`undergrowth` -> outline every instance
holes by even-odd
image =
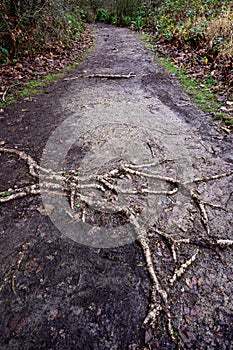
[[[107,6],[99,8],[96,13],[96,20],[126,26],[141,33],[143,40],[146,41],[146,46],[155,50],[159,56],[168,58],[168,60],[162,58],[163,64],[176,74],[181,82],[182,87],[188,92],[204,111],[216,113],[223,106],[225,101],[233,101],[233,3],[228,1],[222,1],[221,4],[216,0],[207,0],[203,1],[189,0],[173,0],[151,1],[143,1],[129,13],[121,12],[117,12],[114,6]],[[232,125],[232,116],[228,118],[223,118],[227,125]]]
[[[63,1],[49,0],[35,0],[31,2],[26,1],[22,2],[14,0],[10,1],[2,0],[0,7],[0,62],[5,63],[12,61],[19,56],[26,55],[49,50],[59,49],[59,47],[68,48],[81,39],[81,35],[85,27],[85,11],[77,6],[77,2],[72,0]]]
[[[219,109],[223,104],[216,101],[216,95],[211,91],[208,80],[206,81],[201,81],[197,79],[195,80],[190,78],[185,72],[185,70],[182,71],[171,62],[167,59],[163,58],[159,58],[158,60],[170,73],[175,74],[178,78],[182,88],[189,94],[194,102],[198,104],[203,111],[208,112],[213,112]]]
[[[124,11],[121,12],[113,7],[98,8],[96,12],[96,20],[108,23],[112,23],[127,26],[138,31],[143,31],[152,35],[155,41],[166,45],[170,44],[179,49],[197,51],[211,67],[213,69],[220,65],[223,78],[229,83],[233,83],[232,71],[233,69],[232,61],[233,49],[233,4],[228,1],[222,1],[220,5],[218,0],[213,0],[197,1],[195,0],[166,0],[162,1],[143,1],[128,13]]]
[[[71,48],[76,42],[82,42],[82,35],[86,21],[97,21],[125,26],[142,33],[147,42],[147,47],[152,47],[163,56],[168,58],[177,69],[176,73],[179,77],[183,86],[187,86],[188,91],[204,110],[210,110],[209,104],[213,109],[222,104],[215,101],[220,98],[233,101],[233,3],[228,1],[207,0],[203,1],[197,0],[107,0],[60,0],[35,0],[31,2],[23,2],[2,0],[0,7],[0,31],[5,34],[0,36],[0,60],[1,64],[17,63],[18,57],[26,57],[37,52],[54,52],[59,55],[62,50]],[[26,87],[24,88],[37,91],[36,87]],[[192,86],[194,80],[197,86]],[[26,89],[22,94],[27,95]],[[190,79],[190,74],[195,77]],[[187,72],[188,78],[184,78]]]
[[[7,107],[16,103],[18,98],[25,98],[40,94],[44,92],[47,92],[46,88],[51,84],[61,78],[64,77],[65,73],[75,68],[79,64],[81,60],[85,58],[91,50],[93,46],[91,46],[86,48],[86,49],[77,59],[73,64],[70,64],[59,70],[59,72],[53,72],[49,73],[42,78],[38,78],[34,80],[30,80],[22,82],[16,81],[12,86],[8,86],[6,91],[7,93],[5,98],[0,98],[0,109],[4,109]]]

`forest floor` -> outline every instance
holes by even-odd
[[[46,94],[29,97],[6,109],[0,115],[1,164],[0,190],[4,199],[13,191],[36,184],[39,180],[29,172],[25,161],[8,150],[14,149],[23,151],[43,166],[47,165],[47,154],[52,155],[55,170],[58,162],[66,174],[71,168],[92,176],[109,173],[123,162],[131,165],[128,171],[120,173],[119,179],[110,179],[108,190],[126,174],[122,186],[127,189],[137,186],[136,194],[125,196],[131,211],[137,205],[136,216],[142,226],[146,226],[153,267],[161,288],[155,289],[155,300],[151,299],[152,286],[140,239],[129,237],[127,244],[121,244],[118,233],[127,226],[124,218],[113,223],[115,213],[96,210],[94,220],[87,209],[86,220],[110,233],[105,242],[95,242],[94,230],[87,233],[87,241],[82,232],[70,233],[64,212],[58,211],[59,219],[53,217],[54,204],[46,202],[48,198],[31,195],[1,203],[0,314],[0,350],[21,350],[48,349],[87,350],[212,349],[233,350],[233,327],[232,212],[233,206],[232,173],[233,168],[232,135],[223,131],[219,123],[197,108],[179,86],[175,77],[167,74],[137,35],[129,30],[108,25],[93,25],[96,37],[96,47],[79,66],[46,88]],[[160,312],[143,325],[152,301],[162,306]],[[173,179],[178,191],[171,194],[173,188],[169,179]],[[141,186],[148,189],[148,196],[143,196]],[[168,302],[163,299],[161,290],[166,291]],[[218,244],[222,239],[226,243]]]

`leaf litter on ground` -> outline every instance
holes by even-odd
[[[21,94],[25,88],[37,89],[43,87],[43,79],[50,74],[55,74],[60,72],[67,67],[71,66],[78,62],[87,49],[89,49],[93,43],[93,37],[90,30],[86,29],[81,35],[81,39],[73,44],[72,48],[66,48],[59,42],[48,50],[29,55],[28,51],[9,62],[0,65],[0,97],[3,109],[8,95],[12,96],[17,99],[19,97],[24,97],[24,94]]]

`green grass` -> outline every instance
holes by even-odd
[[[0,109],[3,109],[7,107],[16,103],[16,98],[12,95],[7,95],[5,99],[5,103],[3,100],[0,100]]]
[[[168,72],[176,75],[178,79],[183,90],[189,94],[191,98],[203,111],[208,112],[215,112],[224,104],[217,102],[215,94],[209,88],[213,85],[213,81],[208,80],[206,81],[201,81],[197,79],[192,79],[189,75],[185,74],[185,69],[181,70],[175,66],[172,62],[165,58],[159,58],[158,60],[168,71]]]
[[[44,77],[42,81],[42,85],[43,87],[48,85],[59,79],[61,79],[64,75],[64,71],[61,71],[61,73],[48,74],[48,75]]]
[[[59,73],[49,74],[42,79],[34,80],[36,81],[31,81],[26,84],[27,88],[26,86],[22,91],[19,91],[19,93],[20,97],[24,98],[30,96],[43,93],[43,88],[44,88],[49,85],[55,81],[62,78],[64,75],[65,71],[63,71]]]
[[[69,70],[73,69],[73,65],[68,67],[67,67],[59,73],[49,74],[41,79],[34,80],[23,84],[17,84],[18,86],[16,92],[16,94],[22,98],[26,98],[27,97],[36,95],[41,94],[45,91],[44,88],[46,88],[50,83],[54,82],[63,77],[65,72]],[[17,98],[11,94],[10,93],[6,95],[5,102],[1,100],[0,103],[0,108],[4,109],[5,108],[16,103],[17,103]]]
[[[176,75],[183,90],[191,96],[192,101],[196,103],[202,110],[208,113],[212,112],[216,112],[224,104],[217,102],[215,94],[211,91],[211,87],[216,83],[212,77],[208,77],[205,81],[196,79],[192,79],[190,76],[185,73],[185,68],[181,69],[175,66],[173,62],[170,61],[166,58],[161,58],[161,57],[157,59],[161,65],[166,68],[169,73]],[[141,35],[141,39],[146,42],[146,43],[152,39],[148,34]],[[232,125],[232,119],[229,119],[229,115],[228,118],[219,118],[224,120],[227,125]]]
[[[201,109],[207,113],[214,113],[214,120],[222,120],[226,126],[233,126],[233,118],[225,113],[216,113],[224,104],[217,101],[215,95],[210,88],[214,85],[214,81],[211,77],[206,79],[206,81],[201,81],[197,79],[196,80],[189,78],[191,77],[184,73],[186,72],[179,69],[171,62],[167,59],[163,58],[158,58],[159,62],[168,70],[168,72],[176,75],[178,79],[183,90],[190,95],[193,102],[197,104]]]
[[[35,87],[27,87],[29,88],[24,88],[23,90],[19,92],[20,97],[24,98],[38,94],[42,93],[42,91],[34,88]]]
[[[31,81],[27,83],[28,88],[37,88],[38,86],[38,81]]]
[[[0,197],[7,197],[11,195],[11,193],[7,191],[8,192],[4,192],[0,193]]]
[[[21,98],[25,98],[31,96],[37,95],[47,91],[44,89],[49,86],[52,83],[64,77],[65,73],[74,69],[80,64],[82,60],[86,58],[92,50],[94,46],[95,42],[94,41],[93,46],[90,47],[72,64],[63,68],[60,72],[56,73],[51,73],[40,79],[29,81],[26,83],[17,83],[17,87],[18,87],[16,92],[20,97]],[[6,94],[5,102],[1,100],[0,101],[0,109],[4,109],[11,105],[13,105],[17,103],[17,98],[11,94],[9,93],[10,94]]]
[[[223,120],[227,126],[232,126],[233,124],[233,117],[232,117],[225,113],[218,113],[214,115],[214,119],[217,120]]]
[[[149,35],[145,33],[141,34],[140,33],[140,38],[145,42],[145,46],[150,49],[153,47],[152,42],[151,44],[151,39],[150,35]]]
[[[212,77],[208,77],[205,81],[191,78],[190,75],[185,74],[185,68],[180,69],[174,65],[175,64],[166,58],[159,57],[158,61],[162,66],[166,68],[169,73],[176,75],[183,90],[191,96],[192,101],[196,103],[202,110],[208,113],[212,112],[216,112],[224,104],[217,102],[215,94],[211,91],[211,87],[216,83]],[[148,44],[149,41],[153,42],[153,38],[147,34],[143,34],[139,37]],[[231,125],[232,120],[229,120],[229,115],[228,118],[219,118],[225,121],[227,120],[228,125]],[[152,44],[149,46],[152,47]]]
[[[226,119],[224,119],[225,124],[228,126],[232,126],[233,124],[233,118],[229,117]]]

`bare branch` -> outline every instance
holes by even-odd
[[[64,78],[65,81],[76,80],[82,78],[94,78],[111,79],[129,79],[137,76],[135,74],[131,72],[128,74],[100,74],[96,73],[96,74],[85,75],[81,74],[75,77],[68,78]]]

